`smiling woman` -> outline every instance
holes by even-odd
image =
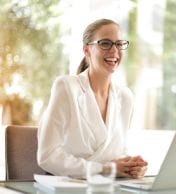
[[[114,38],[99,33],[93,36],[84,37],[85,43],[94,43],[87,46],[91,55],[86,57],[87,61],[83,60],[84,65],[78,70],[78,74],[86,69],[90,69],[91,62],[95,70],[101,70],[101,74],[114,72],[113,76],[119,85],[127,85],[134,92],[134,112],[131,124],[131,129],[154,129],[166,131],[171,129],[176,130],[176,116],[175,112],[176,102],[176,77],[175,68],[176,54],[175,56],[176,45],[173,39],[176,33],[175,25],[176,21],[175,13],[176,7],[176,1],[171,0],[151,1],[140,0],[136,1],[107,0],[67,1],[63,0],[35,1],[6,0],[1,2],[0,13],[0,102],[5,91],[9,95],[17,93],[32,101],[33,109],[32,122],[37,123],[41,114],[40,110],[44,110],[48,101],[51,84],[57,75],[66,74],[75,74],[78,65],[83,55],[81,36],[86,23],[102,16],[113,19],[113,28],[116,28],[116,22],[117,20],[124,33]],[[101,95],[96,93],[97,89],[93,77],[87,79],[91,89],[95,102],[99,102],[93,108],[97,107],[101,110],[97,114],[102,116],[102,120],[108,122],[109,109],[108,109],[111,98],[107,91]],[[15,90],[11,87],[13,78],[16,73],[20,74],[21,78]],[[15,117],[19,111],[18,117],[21,124],[24,117],[24,110],[16,106]],[[127,50],[116,51],[122,46],[122,39],[125,45],[129,39],[130,44]],[[92,138],[83,142],[89,141],[90,145],[93,141],[96,147],[97,146],[93,138],[95,134],[90,132],[89,134]],[[135,142],[140,138],[136,136],[131,140]],[[120,60],[120,52],[123,54],[123,61]],[[2,117],[8,120],[7,113]],[[145,150],[146,146],[151,154],[150,147],[144,145]],[[91,53],[95,53],[98,57],[94,57]],[[84,118],[89,117],[84,112]],[[92,126],[91,122],[88,122],[92,128],[97,128]],[[120,61],[120,65],[117,69],[118,61]],[[72,153],[71,148],[69,148],[69,154]],[[28,114],[30,109],[25,109]],[[7,86],[11,89],[6,91]],[[108,55],[103,55],[103,53],[108,53]],[[120,27],[117,23],[117,29]],[[96,79],[101,78],[98,75]],[[104,50],[105,46],[108,50]],[[83,84],[82,88],[85,89]]]
[[[111,20],[107,19],[101,19],[93,22],[85,29],[83,36],[83,49],[85,56],[79,67],[79,73],[75,76],[68,75],[57,78],[53,85],[50,100],[47,108],[43,115],[39,126],[38,141],[38,163],[44,170],[55,175],[61,175],[85,177],[86,169],[88,161],[93,161],[94,168],[96,172],[104,173],[106,162],[113,161],[116,167],[116,176],[121,176],[137,178],[143,176],[146,170],[147,162],[140,157],[125,157],[126,151],[126,134],[128,130],[130,120],[133,107],[133,99],[131,91],[127,87],[119,86],[116,82],[112,81],[112,75],[118,68],[123,56],[122,46],[125,50],[128,45],[128,41],[122,41],[120,28],[118,24]],[[92,43],[97,40],[107,40],[102,46],[102,41],[98,44]],[[119,47],[119,42],[121,43]]]

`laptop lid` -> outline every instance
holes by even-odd
[[[176,134],[175,134],[170,146],[167,153],[165,158],[160,168],[158,175],[156,177],[152,187],[154,190],[159,189],[172,189],[172,188],[176,189],[176,166],[175,168],[176,160]]]
[[[168,151],[162,164],[159,171],[158,175],[154,178],[153,182],[151,182],[151,177],[149,181],[150,182],[148,185],[147,181],[147,177],[142,179],[142,180],[131,179],[127,181],[120,181],[118,182],[120,186],[135,188],[147,190],[152,190],[171,189],[176,189],[176,166],[175,168],[176,160],[176,134],[175,134],[171,143],[169,147]]]

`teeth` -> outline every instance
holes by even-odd
[[[106,61],[115,62],[117,61],[117,58],[106,58]]]

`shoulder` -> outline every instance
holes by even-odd
[[[83,91],[83,92],[87,90],[90,87],[88,79],[88,70],[85,70],[85,71],[77,75],[65,75],[57,77],[54,83],[54,85],[58,86],[62,85],[63,86],[68,87],[68,89],[73,90],[75,90],[75,93],[77,89]]]
[[[123,103],[124,102],[133,102],[134,95],[133,94],[131,90],[131,89],[126,86],[122,86],[117,84],[114,84],[114,86],[115,90],[118,95],[118,97],[119,95]]]
[[[122,97],[126,98],[133,99],[133,94],[131,90],[131,89],[126,86],[122,86],[124,87],[118,87],[120,88]]]
[[[54,82],[56,84],[65,83],[69,83],[76,80],[77,79],[77,75],[73,76],[74,75],[63,75],[56,77],[56,78]]]
[[[66,90],[72,88],[74,89],[78,87],[79,85],[78,77],[77,75],[73,76],[75,75],[61,75],[63,76],[58,76],[55,80],[53,84],[52,88],[57,89],[64,89]]]

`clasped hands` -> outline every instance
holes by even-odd
[[[115,160],[112,161],[116,163],[116,170],[117,174],[115,174],[119,177],[137,178],[142,178],[146,172],[148,163],[140,156],[130,157],[132,156],[129,156]]]

